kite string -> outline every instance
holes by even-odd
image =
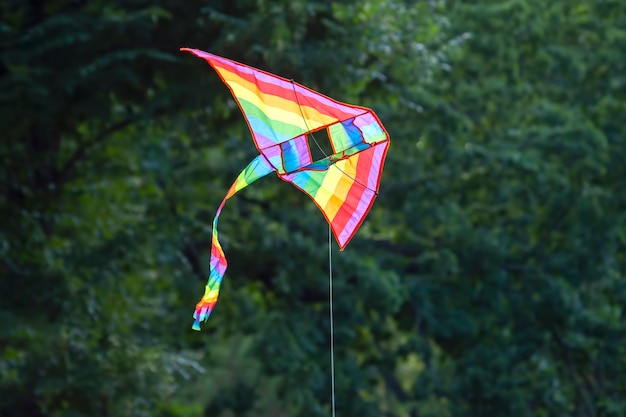
[[[331,391],[332,413],[332,417],[335,417],[335,383],[334,360],[334,338],[333,315],[333,291],[332,268],[332,234],[330,224],[329,225],[328,243],[329,255],[329,283],[330,313],[330,337],[331,359]]]
[[[333,308],[333,287],[332,264],[332,230],[329,222],[328,237],[329,271],[329,293],[330,305],[329,309],[330,327],[331,373],[331,393],[332,417],[335,417],[335,381],[334,358],[334,341]],[[315,138],[313,133],[310,128],[305,117],[295,88],[295,84],[293,80],[291,80],[292,85],[299,109],[307,130],[309,131],[314,142],[325,157],[329,157],[319,144]]]

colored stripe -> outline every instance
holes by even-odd
[[[303,136],[294,141],[297,155],[298,155],[298,166],[295,168],[300,168],[309,164],[312,162],[312,158],[308,144],[308,140],[306,136]]]
[[[324,211],[323,209],[328,203],[341,179],[344,175],[337,167],[331,166],[325,174],[324,178],[317,192],[313,196],[314,199],[319,206]]]
[[[238,191],[244,188],[258,179],[274,171],[273,167],[269,164],[264,156],[259,155],[244,168],[231,187],[217,210],[213,223],[211,256],[210,263],[210,272],[204,295],[201,300],[197,303],[194,315],[194,323],[192,328],[196,330],[200,330],[200,323],[207,320],[213,309],[217,301],[222,280],[227,268],[227,261],[223,250],[219,242],[217,225],[219,216],[227,200],[231,197]]]
[[[385,154],[388,146],[388,141],[380,144],[373,146],[372,160],[367,185],[368,183],[368,188],[372,189],[378,192],[380,181],[380,173],[382,169],[382,161]]]
[[[262,110],[251,103],[244,101],[240,103],[256,139],[256,135],[261,135],[265,138],[269,139],[273,144],[278,144],[291,139],[306,132],[306,129],[293,124],[278,121],[270,119],[267,113]]]
[[[384,130],[380,124],[374,116],[370,113],[366,113],[355,118],[354,121],[354,125],[360,129],[362,133],[365,143],[374,143],[386,140],[387,136]]]
[[[291,174],[283,177],[286,181],[291,182],[311,197],[316,193],[319,188],[319,182],[316,181],[317,178],[312,175],[317,173],[317,171],[306,170]]]
[[[342,248],[346,246],[349,241],[354,235],[368,212],[372,202],[376,195],[375,193],[368,189],[364,188],[359,202],[355,210],[353,215],[349,217],[348,221],[339,235],[337,239]]]
[[[336,122],[337,118],[333,115],[325,114],[322,110],[306,106],[300,107],[295,99],[293,88],[281,91],[277,96],[277,90],[272,93],[267,93],[263,91],[257,83],[250,82],[234,72],[227,71],[218,67],[217,69],[224,79],[230,86],[236,97],[241,100],[246,100],[265,110],[271,119],[276,120],[288,121],[294,125],[298,125],[303,129],[302,133],[309,129],[313,129]],[[303,113],[307,119],[305,125],[302,115]]]
[[[284,143],[280,145],[282,152],[285,171],[290,172],[296,170],[311,163],[311,155],[310,155],[306,136],[301,136],[293,140]]]
[[[354,180],[350,178],[345,175],[343,175],[341,179],[337,185],[333,194],[326,205],[323,209],[326,213],[329,221],[333,222],[338,212],[345,202],[347,196],[354,182]]]
[[[359,129],[353,125],[354,118],[346,121],[329,126],[329,134],[331,143],[335,152],[341,152],[363,141],[363,138]]]
[[[306,125],[303,120],[302,115],[298,112],[292,111],[287,106],[283,107],[275,107],[268,104],[265,97],[253,94],[247,90],[240,90],[249,94],[238,94],[237,97],[241,103],[246,116],[255,117],[269,125],[276,125],[279,130],[291,131],[295,131],[297,135],[304,133],[308,130]],[[308,120],[307,123],[318,127],[322,125],[313,120]],[[295,103],[289,102],[293,104],[294,110],[297,110]],[[288,102],[286,99],[282,101]],[[295,137],[291,136],[288,139]]]
[[[285,171],[283,167],[283,161],[281,151],[281,145],[274,145],[264,149],[262,153],[278,173],[284,173]]]
[[[266,93],[287,98],[293,98],[293,92],[296,91],[301,105],[308,105],[329,116],[343,120],[356,116],[365,112],[362,108],[342,103],[290,81],[282,77],[244,65],[236,63],[228,59],[209,54],[209,58],[204,57],[216,70],[220,68],[231,73],[235,73],[244,79],[254,84],[258,85],[260,90]]]
[[[344,160],[330,167],[329,170],[335,170],[340,172],[341,176],[335,187],[332,191],[332,196],[325,205],[320,204],[326,214],[329,221],[333,223],[336,215],[345,202],[347,196],[354,183],[354,178],[356,174],[354,168],[356,164],[345,163],[348,161]],[[358,154],[353,157],[358,159]],[[325,183],[321,185],[324,186]]]
[[[348,241],[353,235],[355,230],[350,221],[351,220],[358,225],[361,221],[362,217],[366,214],[357,210],[362,197],[367,190],[366,186],[371,166],[371,160],[368,155],[370,148],[360,153],[352,156],[346,160],[342,161],[346,165],[352,165],[355,179],[349,193],[345,200],[342,210],[335,219],[333,225],[337,232],[337,240],[341,247],[345,247]]]
[[[337,123],[332,125],[328,127],[329,138],[333,147],[334,151],[340,151],[345,149],[349,147],[348,145],[349,139],[347,134],[341,123]]]

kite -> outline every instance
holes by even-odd
[[[220,204],[213,221],[210,272],[204,295],[195,308],[193,329],[200,330],[200,323],[207,320],[217,301],[221,283],[227,267],[226,257],[218,239],[217,225],[219,216],[227,200],[240,190],[274,171],[280,179],[292,184],[310,197],[324,215],[341,250],[345,248],[367,215],[377,195],[384,162],[389,144],[389,136],[374,112],[368,108],[342,103],[285,78],[197,49],[180,48],[207,61],[230,90],[248,125],[255,145],[259,153],[239,175]],[[313,162],[307,134],[326,129],[333,154]]]

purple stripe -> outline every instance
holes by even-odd
[[[220,263],[216,264],[218,265],[212,265],[211,272],[210,276],[214,276],[214,272],[217,273],[217,277],[218,275],[220,282],[222,278],[225,274],[226,269],[227,269],[226,265],[224,265]]]
[[[296,139],[294,143],[296,147],[298,158],[300,168],[308,165],[312,162],[309,152],[309,149],[306,137],[303,136]]]
[[[340,245],[343,246],[352,233],[356,228],[363,217],[366,213],[371,201],[375,198],[375,194],[372,190],[366,189],[363,193],[360,200],[358,205],[352,216],[348,221],[344,227],[338,238]]]
[[[222,265],[222,263],[220,262],[222,258],[215,256],[212,253],[210,263],[211,267],[212,266]]]
[[[319,93],[311,91],[300,86],[292,83],[279,76],[269,74],[251,67],[242,65],[228,59],[224,58],[198,50],[194,49],[194,53],[206,59],[212,59],[226,66],[234,67],[239,72],[252,75],[257,79],[284,89],[293,91],[294,87],[298,94],[325,106],[333,107],[345,113],[351,114],[355,116],[363,113],[363,109],[355,108],[345,104],[338,103]]]
[[[378,191],[379,181],[379,175],[382,162],[382,158],[389,143],[390,142],[386,141],[374,147],[374,151],[372,157],[372,163],[370,167],[370,171],[368,177],[368,188]]]
[[[359,116],[354,119],[354,125],[360,128],[373,124],[378,124],[378,123],[374,117],[369,112]]]
[[[268,159],[273,157],[280,156],[281,154],[281,146],[279,145],[275,145],[270,147],[265,148],[262,150],[262,154]]]
[[[257,132],[253,131],[252,132],[252,133],[259,148],[261,149],[265,149],[272,146],[276,145],[276,142],[269,138]]]
[[[303,96],[298,98],[300,106],[308,106],[314,108],[318,107],[320,103],[321,104],[326,107],[325,112],[331,114],[337,121],[341,121],[346,120],[345,114],[348,114],[350,116],[357,116],[364,113],[364,109],[356,109],[327,100],[327,102],[319,103],[321,100],[315,97],[308,95],[303,94],[303,91],[308,91],[298,88],[298,93]],[[337,110],[338,114],[333,111],[331,110]]]
[[[280,145],[273,145],[262,150],[262,153],[273,167],[275,169],[280,172],[284,172]]]

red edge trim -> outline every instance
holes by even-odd
[[[386,143],[387,145],[381,158],[381,163],[379,172],[377,180],[377,185],[374,198],[371,201],[364,213],[364,214],[352,233],[348,237],[345,242],[343,246],[340,245],[340,249],[342,252],[352,238],[356,233],[364,221],[372,207],[376,199],[378,192],[379,187],[386,158],[387,153],[389,149],[390,140],[386,140],[388,141],[379,142],[379,144]],[[387,133],[383,126],[383,130],[388,137]]]

